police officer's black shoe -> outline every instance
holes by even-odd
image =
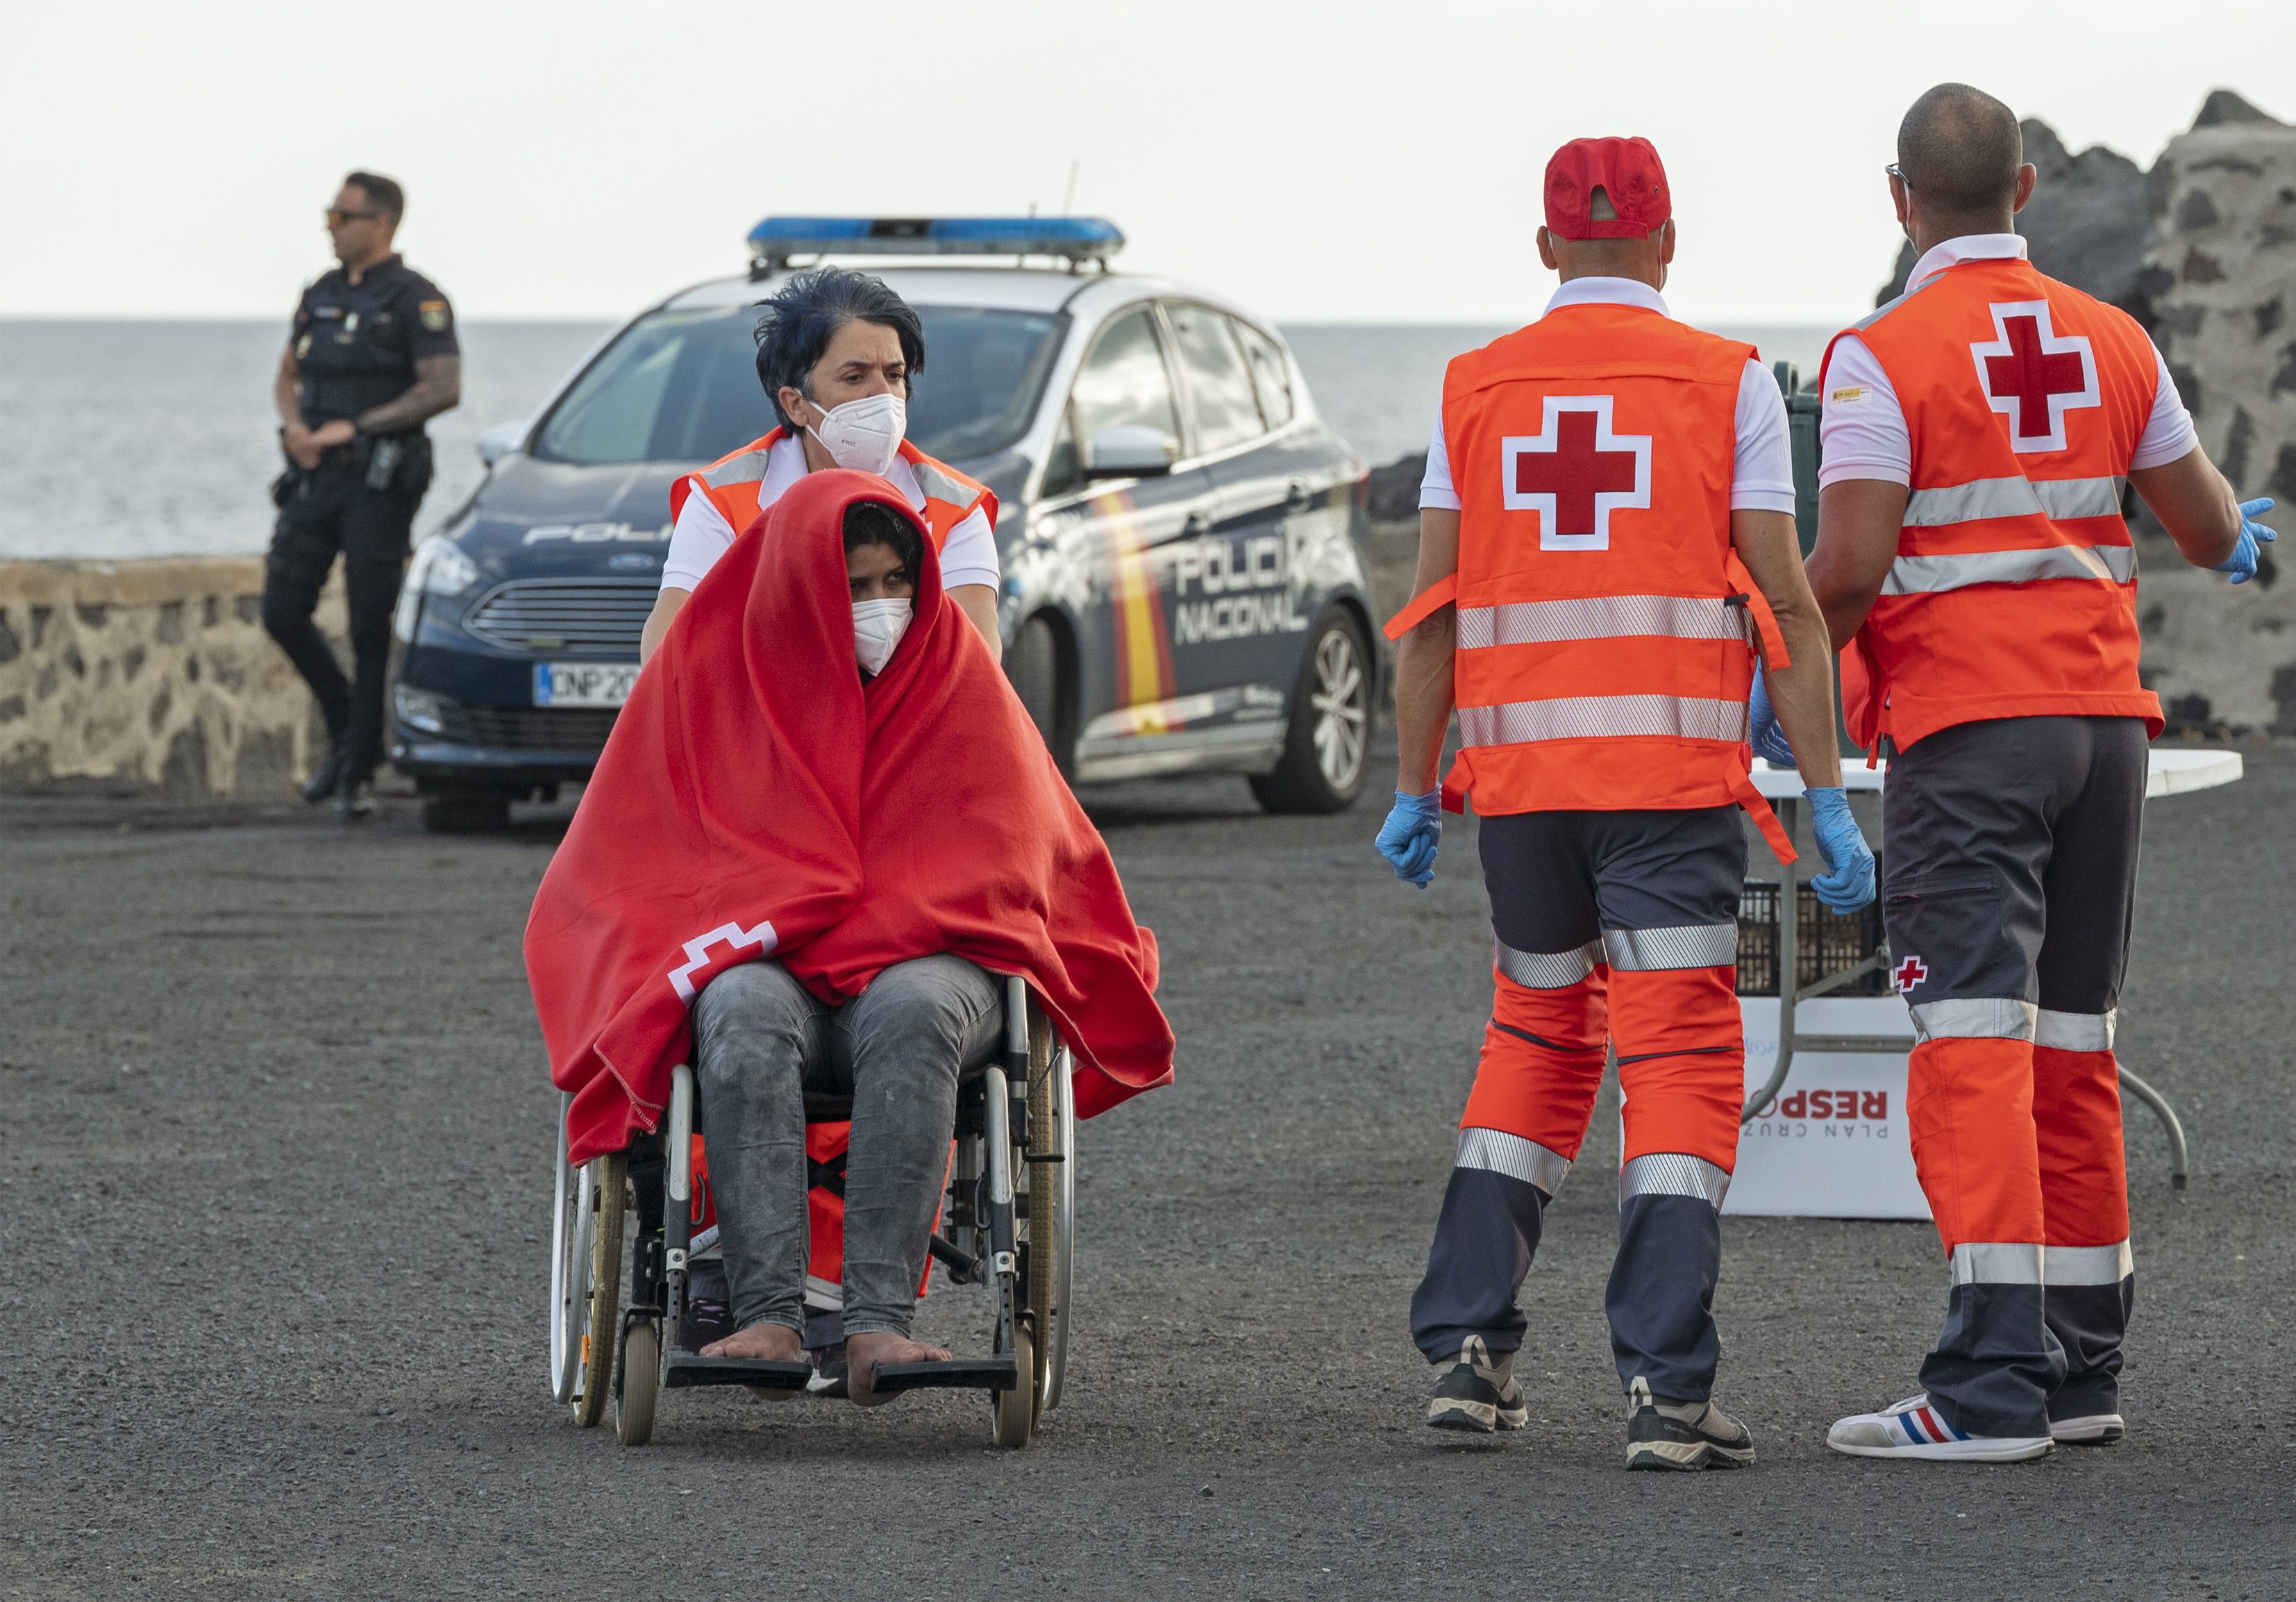
[[[1494,1359],[1483,1336],[1468,1336],[1439,1378],[1424,1419],[1429,1427],[1478,1433],[1524,1428],[1528,1422],[1527,1405],[1512,1374],[1513,1352]]]
[[[308,804],[316,805],[337,797],[349,755],[348,744],[340,737],[331,742],[327,757],[317,765],[301,790],[302,799]]]
[[[1709,1401],[1665,1401],[1654,1397],[1645,1378],[1637,1376],[1630,1384],[1627,1467],[1634,1469],[1691,1470],[1729,1467],[1752,1463],[1755,1456],[1750,1431]]]
[[[373,808],[371,781],[363,777],[355,777],[347,773],[341,779],[335,793],[335,809],[338,821],[349,822],[364,820],[371,815]]]

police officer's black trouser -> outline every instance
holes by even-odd
[[[265,628],[284,651],[313,692],[331,735],[348,748],[352,779],[371,777],[383,755],[383,696],[393,611],[408,549],[412,523],[428,479],[426,449],[419,474],[403,462],[390,489],[369,489],[363,467],[327,464],[309,472],[290,475],[268,555],[262,606]],[[348,682],[313,618],[321,589],[338,554],[343,557],[354,677]]]
[[[2116,1412],[2122,1340],[2134,1294],[2113,1028],[2129,940],[2147,763],[2145,727],[2138,719],[2056,716],[1972,721],[1930,735],[1891,760],[1884,803],[1883,894],[1888,936],[1918,1039],[1909,1066],[1907,1112],[1915,1165],[1953,1267],[1948,1319],[1920,1376],[1934,1405],[1963,1431],[1997,1438],[2046,1435],[2050,1422]]]
[[[1544,1211],[1578,1154],[1613,1043],[1624,1096],[1618,1250],[1605,1302],[1621,1387],[1641,1377],[1659,1397],[1688,1401],[1710,1396],[1721,1348],[1711,1310],[1720,1263],[1719,1210],[1734,1165],[1744,1075],[1742,1036],[1734,990],[1737,916],[1748,853],[1736,806],[1682,810],[1548,811],[1483,817],[1478,833],[1495,933],[1494,1006],[1427,1268],[1410,1305],[1414,1342],[1431,1361],[1444,1361],[1474,1335],[1495,1354],[1519,1351],[1528,1325],[1516,1297],[1541,1239]]]

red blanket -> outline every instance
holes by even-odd
[[[894,962],[949,951],[998,974],[1023,975],[1078,1055],[1077,1111],[1086,1117],[1170,1079],[1174,1038],[1152,996],[1159,964],[1153,934],[1136,923],[1105,846],[1070,794],[1028,717],[964,615],[945,596],[929,538],[911,625],[882,674],[864,686],[857,667],[840,525],[849,504],[873,498],[916,524],[899,493],[873,475],[838,471],[811,473],[760,517],[710,571],[640,677],[537,894],[525,935],[526,965],[557,1086],[574,1093],[569,1125],[573,1162],[621,1148],[661,1116],[672,1067],[689,1053],[688,1004],[717,972],[770,956],[826,1004],[842,1005]]]

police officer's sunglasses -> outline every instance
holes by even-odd
[[[351,211],[338,208],[330,207],[324,209],[325,221],[332,226],[340,226],[355,220],[369,220],[378,218],[384,214],[377,210]]]

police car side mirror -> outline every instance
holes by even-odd
[[[1103,428],[1093,434],[1083,475],[1088,479],[1157,476],[1168,473],[1177,451],[1175,442],[1159,429],[1141,424],[1121,424]]]
[[[527,421],[522,419],[495,425],[480,434],[476,443],[476,449],[483,464],[490,467],[502,457],[521,448],[528,426]]]

